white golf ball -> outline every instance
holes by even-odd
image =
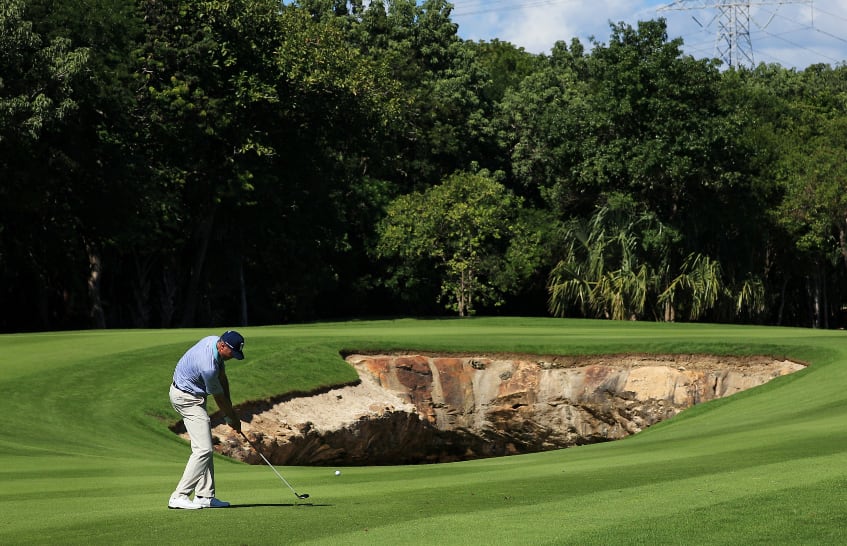
[[[336,470],[335,473],[336,476],[340,476],[341,475],[341,471],[340,470]]]

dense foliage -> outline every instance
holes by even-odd
[[[473,42],[460,39],[446,0],[302,1],[281,4],[276,0],[2,0],[0,7],[0,273],[1,331],[104,327],[154,327],[259,324],[366,315],[513,314],[839,326],[847,299],[847,116],[847,66],[816,65],[800,71],[773,65],[723,71],[717,62],[682,55],[680,39],[669,39],[664,20],[612,25],[608,43],[558,42],[548,55],[534,55],[503,41]]]

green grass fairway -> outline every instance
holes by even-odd
[[[0,374],[0,544],[384,544],[388,545],[699,544],[845,544],[847,535],[847,332],[780,328],[513,318],[478,318],[330,323],[276,327],[244,328],[246,360],[227,365],[235,403],[354,380],[356,374],[338,356],[341,350],[404,349],[552,354],[667,353],[765,354],[805,361],[811,367],[735,396],[699,406],[626,440],[545,453],[440,465],[342,468],[342,476],[334,476],[334,468],[278,467],[297,490],[312,495],[307,504],[298,500],[265,465],[251,466],[220,458],[215,461],[219,496],[233,503],[231,510],[170,511],[165,506],[189,455],[189,446],[166,427],[177,419],[167,395],[175,362],[196,339],[222,330],[89,331],[0,336],[5,352]]]

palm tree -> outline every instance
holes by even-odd
[[[636,318],[643,314],[647,300],[650,274],[646,264],[639,263],[639,241],[635,234],[635,224],[641,222],[644,218],[620,224],[620,218],[610,218],[611,209],[607,205],[599,208],[586,225],[581,225],[569,230],[565,237],[568,242],[565,256],[551,271],[548,284],[549,300],[549,310],[555,316],[565,316],[572,305],[576,304],[584,315],[622,320]]]
[[[548,277],[549,309],[554,316],[564,316],[575,310],[585,316],[618,320],[633,320],[643,316],[652,308],[657,319],[672,322],[680,312],[688,320],[700,320],[710,311],[721,308],[736,317],[744,313],[754,316],[764,310],[764,290],[760,280],[749,278],[733,289],[725,284],[720,262],[702,253],[689,253],[677,272],[672,270],[670,257],[674,235],[651,214],[636,215],[633,207],[613,200],[599,208],[589,220],[568,230],[565,235],[566,249],[564,258],[555,265]]]
[[[679,274],[671,280],[658,297],[658,302],[663,308],[664,320],[671,321],[675,319],[677,309],[681,306],[688,306],[688,320],[697,320],[708,310],[714,307],[722,295],[728,294],[723,283],[720,263],[704,255],[697,253],[691,253],[685,260]]]

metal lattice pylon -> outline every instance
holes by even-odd
[[[744,65],[750,67],[755,66],[752,43],[750,35],[750,5],[812,4],[814,0],[771,0],[749,1],[727,0],[678,0],[668,5],[664,6],[659,10],[696,10],[713,9],[717,10],[717,32],[715,44],[715,52],[717,57],[730,67],[738,67]]]

